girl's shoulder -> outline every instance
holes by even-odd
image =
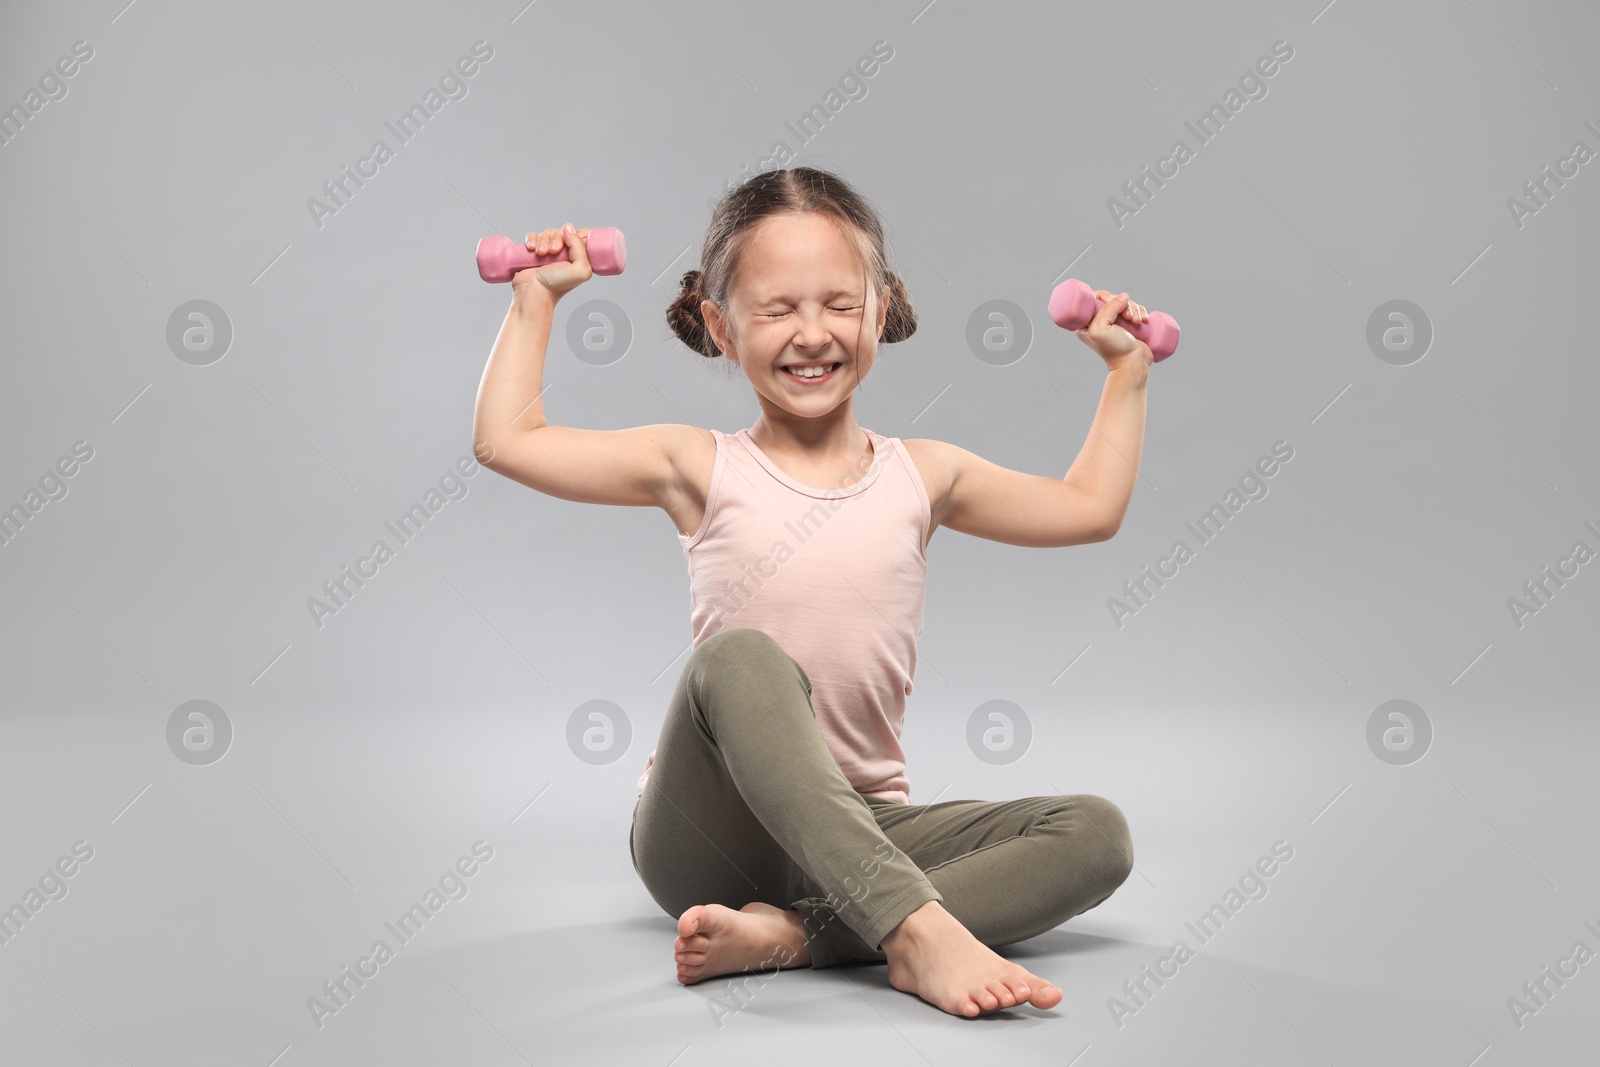
[[[684,424],[663,424],[657,428],[661,431],[661,444],[669,459],[670,480],[662,507],[674,521],[680,535],[692,535],[702,524],[720,444],[721,431]]]
[[[916,468],[922,480],[932,514],[932,525],[939,525],[957,472],[965,450],[946,442],[918,438],[914,439],[901,439],[900,443]]]

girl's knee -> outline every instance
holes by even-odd
[[[809,679],[774,637],[762,630],[751,627],[732,627],[717,632],[704,640],[692,651],[690,665],[704,677],[714,677],[732,668],[766,665],[777,670],[799,670],[808,695],[811,689]]]
[[[706,638],[695,649],[692,656],[701,660],[719,661],[730,660],[737,662],[745,661],[754,656],[769,655],[775,649],[782,651],[775,638],[764,631],[753,627],[731,627],[717,632]]]
[[[1103,861],[1101,865],[1112,888],[1121,885],[1131,874],[1133,866],[1133,849],[1130,832],[1125,816],[1118,806],[1105,798],[1090,794],[1069,796],[1070,809],[1079,814],[1088,825],[1084,843],[1102,855]]]

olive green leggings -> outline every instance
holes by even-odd
[[[991,948],[1036,936],[1103,902],[1123,883],[1132,869],[1132,845],[1120,808],[1095,795],[1044,796],[997,802],[958,800],[911,806],[854,791],[817,730],[807,674],[769,634],[753,628],[732,628],[715,633],[693,650],[671,699],[646,784],[634,810],[629,844],[635,868],[652,898],[674,919],[695,904],[719,903],[736,909],[756,900],[798,912],[809,935],[813,968],[855,961],[885,961],[881,940],[922,903],[936,899],[978,939]]]

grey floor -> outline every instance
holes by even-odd
[[[1583,969],[1519,1030],[1504,1004],[1577,941],[1596,942],[1564,899],[1597,881],[1587,761],[1594,725],[1577,726],[1566,753],[1528,744],[1516,731],[1470,741],[1453,736],[1408,769],[1352,760],[1343,778],[1314,753],[1339,744],[1306,707],[1295,727],[1278,710],[1075,713],[1070,755],[1048,755],[1043,740],[1016,766],[973,777],[969,758],[939,754],[937,710],[916,731],[928,759],[916,780],[919,803],[950,781],[945,796],[1092,790],[1119,800],[1136,835],[1137,871],[1111,900],[1047,934],[1003,951],[1065,990],[1057,1010],[1014,1009],[980,1021],[952,1018],[889,986],[883,966],[786,971],[762,983],[677,985],[670,956],[674,922],[655,908],[632,872],[625,846],[633,759],[560,782],[524,773],[531,761],[483,738],[549,735],[522,716],[473,715],[475,730],[425,732],[416,717],[353,717],[319,730],[319,757],[308,754],[305,731],[262,719],[251,742],[208,769],[152,764],[152,783],[129,807],[128,720],[92,714],[15,722],[6,754],[4,800],[12,813],[4,868],[14,895],[66,845],[81,837],[95,852],[0,953],[1,1062],[88,1064],[709,1064],[865,1061],[900,1063],[1186,1064],[1558,1064],[1595,1047],[1597,983]],[[385,928],[480,839],[494,852],[405,944]],[[1294,852],[1205,944],[1188,927],[1278,841]],[[319,1027],[306,1002],[381,937],[396,951]],[[1195,954],[1139,1004],[1122,991],[1182,939]],[[1117,719],[1138,721],[1143,748],[1116,742]],[[59,752],[71,745],[71,763],[17,755]],[[1138,1010],[1114,1017],[1112,997]],[[299,751],[293,777],[279,769]]]

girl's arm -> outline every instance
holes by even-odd
[[[513,299],[490,354],[478,392],[473,428],[474,452],[481,465],[549,495],[586,503],[662,506],[678,477],[678,457],[698,442],[701,432],[690,426],[666,424],[602,431],[548,425],[542,395],[543,366],[558,298],[593,275],[580,231],[563,228],[528,235],[528,248],[541,253],[566,245],[570,259],[520,271],[512,278]]]
[[[1079,453],[1062,481],[1077,492],[1080,507],[1088,514],[1096,516],[1105,540],[1115,535],[1120,528],[1135,487],[1142,455],[1147,409],[1148,363],[1132,359],[1110,367],[1091,429]]]
[[[1145,424],[1148,370],[1154,358],[1148,347],[1112,321],[1131,303],[1124,297],[1097,290],[1105,304],[1088,327],[1075,332],[1107,362],[1108,374],[1101,400],[1084,445],[1062,480],[1004,468],[956,445],[930,440],[913,442],[934,475],[928,481],[934,524],[1004,543],[1032,547],[1059,547],[1107,540],[1118,531],[1131,499],[1141,459]],[[1139,320],[1147,318],[1143,308],[1134,304],[1127,317]]]

